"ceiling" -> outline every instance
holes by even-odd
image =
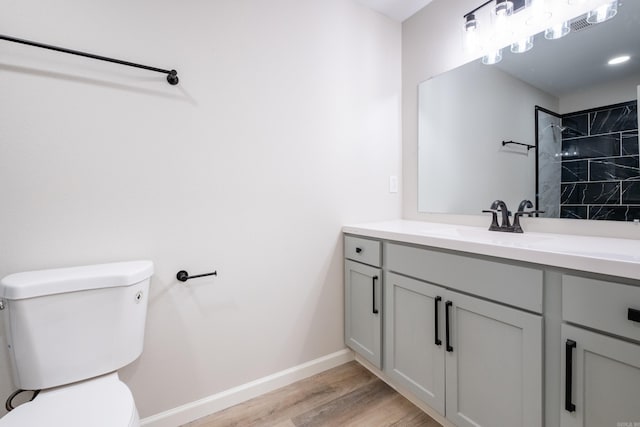
[[[357,0],[358,2],[367,6],[397,21],[401,22],[408,18],[414,14],[432,1],[433,0]]]
[[[621,2],[617,16],[607,22],[585,27],[581,30],[572,32],[564,38],[557,40],[545,40],[542,34],[537,35],[532,50],[523,54],[512,54],[507,48],[503,49],[504,57],[497,67],[551,94],[558,96],[610,81],[619,80],[632,76],[640,75],[640,17],[640,0]],[[632,60],[621,66],[612,67],[605,64],[610,58],[624,54],[630,55]]]

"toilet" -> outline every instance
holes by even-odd
[[[4,320],[7,344],[11,361],[14,386],[24,390],[41,390],[33,400],[20,405],[0,419],[0,427],[136,427],[141,424],[131,390],[119,379],[117,370],[134,361],[142,354],[150,278],[153,273],[153,264],[150,260],[125,262],[26,272],[8,275],[0,281],[0,311]]]

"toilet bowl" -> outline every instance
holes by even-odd
[[[22,404],[0,419],[0,427],[129,427],[140,427],[139,418],[131,392],[125,384],[119,380],[117,373],[113,373],[69,385],[41,391],[33,401]]]
[[[13,382],[18,390],[41,390],[33,400],[18,406],[0,419],[0,427],[139,427],[139,418],[131,391],[118,377],[117,371],[137,359],[142,354],[150,279],[153,272],[152,261],[132,261],[127,262],[26,272],[9,275],[0,280],[0,312],[4,318],[7,346],[12,365]]]

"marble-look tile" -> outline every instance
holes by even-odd
[[[586,219],[587,219],[587,206],[561,206],[560,218]]]
[[[640,154],[639,145],[638,130],[631,131],[622,133],[622,155],[635,155]]]
[[[640,181],[633,180],[629,181],[622,182],[622,204],[636,204],[640,205]]]
[[[562,133],[563,138],[570,138],[574,137],[587,136],[589,131],[589,116],[586,112],[582,114],[565,116],[562,119],[562,125],[565,129]]]
[[[635,219],[640,219],[640,207],[628,206],[599,206],[595,205],[589,207],[589,219],[596,220],[632,221]]]
[[[593,159],[589,161],[589,181],[600,181],[623,180],[640,177],[639,160],[639,156],[628,156],[624,157],[599,159]]]
[[[620,133],[571,139],[563,139],[562,146],[562,156],[563,160],[581,159],[599,157],[608,157],[619,156],[621,153],[621,140]]]
[[[562,183],[576,182],[581,181],[588,181],[588,168],[589,164],[588,160],[579,160],[575,161],[562,161],[562,172],[561,179]]]
[[[589,182],[587,183],[582,183],[562,184],[561,204],[581,204],[585,205],[590,204],[620,204],[620,182],[597,182],[595,183]]]
[[[636,100],[624,106],[590,113],[590,135],[594,135],[613,132],[617,132],[636,129],[638,128],[637,105]]]
[[[640,217],[640,148],[638,130],[637,101],[602,108],[592,112],[563,116],[562,126],[566,127],[562,134],[562,172],[560,217],[568,218],[600,219],[629,221]]]

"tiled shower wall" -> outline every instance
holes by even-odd
[[[574,218],[631,221],[640,218],[640,176],[637,101],[636,100],[586,112],[564,115],[562,121],[563,127],[561,161],[562,166],[561,183],[561,203],[560,216],[564,218]]]

